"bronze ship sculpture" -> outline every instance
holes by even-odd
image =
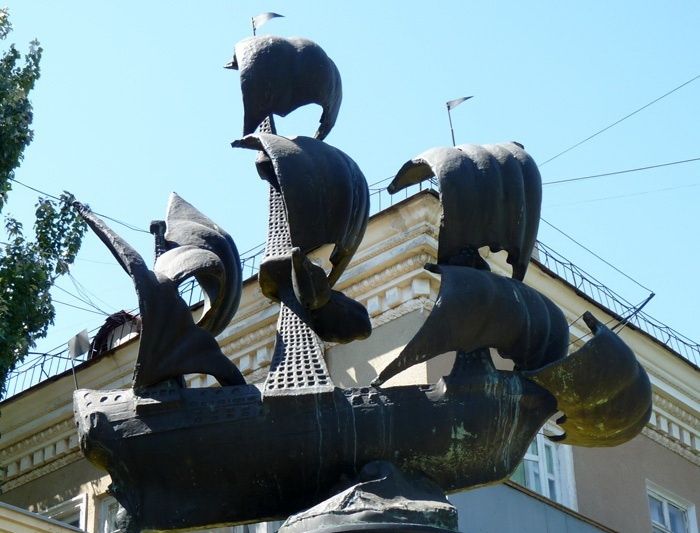
[[[444,493],[503,481],[514,471],[539,428],[558,412],[563,442],[587,446],[613,446],[636,436],[650,417],[651,389],[646,373],[620,338],[589,314],[584,318],[595,336],[570,356],[567,320],[554,303],[522,283],[536,238],[542,187],[536,164],[518,143],[432,149],[403,165],[389,188],[390,193],[434,175],[440,181],[442,210],[437,263],[425,267],[442,278],[438,301],[422,328],[371,385],[344,390],[334,385],[324,362],[323,341],[350,342],[372,333],[365,307],[333,288],[362,241],[369,213],[368,185],[353,159],[323,141],[335,123],[342,95],[338,70],[318,45],[305,40],[257,36],[238,43],[230,68],[240,68],[245,115],[243,137],[232,145],[258,151],[256,167],[270,189],[269,235],[258,279],[264,296],[280,305],[274,356],[265,385],[248,384],[233,363],[222,354],[215,339],[235,314],[241,291],[241,266],[234,242],[226,232],[178,196],[172,195],[165,222],[154,224],[158,253],[151,271],[139,254],[81,203],[78,210],[134,281],[141,314],[141,338],[131,390],[76,390],[73,400],[82,453],[112,477],[111,492],[126,511],[120,525],[129,533],[256,522],[284,517],[315,505],[347,488],[378,461],[398,471],[427,478]],[[383,383],[409,366],[450,351],[457,352],[452,372],[434,384],[388,387]],[[278,136],[272,114],[283,116],[312,101],[324,108],[316,138]],[[197,324],[177,290],[178,285],[194,276],[205,293],[205,309]],[[477,249],[507,250],[514,279],[491,273]],[[183,377],[188,372],[214,375],[220,387],[186,388]],[[333,246],[328,274],[306,255],[325,243]],[[496,370],[489,349],[515,362],[514,371]],[[411,531],[450,531],[444,523],[439,529],[418,525]]]

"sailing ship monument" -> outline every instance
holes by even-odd
[[[424,325],[371,385],[344,390],[334,385],[324,359],[324,342],[351,342],[371,335],[371,324],[365,307],[333,288],[360,244],[369,218],[368,184],[355,161],[323,140],[335,125],[343,94],[338,68],[318,45],[308,40],[256,36],[239,42],[228,68],[239,70],[245,115],[243,137],[231,145],[257,151],[256,169],[269,186],[269,233],[258,279],[263,295],[279,305],[275,350],[265,384],[247,384],[239,370],[221,351],[214,337],[233,319],[240,298],[242,277],[239,255],[229,234],[178,195],[171,195],[165,220],[153,223],[157,256],[153,268],[84,204],[75,206],[133,281],[139,301],[141,330],[132,388],[124,390],[76,390],[74,398],[75,417],[84,456],[111,475],[110,491],[126,511],[121,518],[124,531],[183,529],[277,519],[313,507],[349,485],[378,460],[409,476],[425,476],[444,493],[499,482],[513,473],[539,428],[555,414],[564,433],[554,438],[573,445],[610,446],[627,441],[640,432],[650,416],[651,390],[646,373],[621,339],[588,313],[584,318],[594,337],[568,357],[569,334],[564,315],[553,302],[522,282],[535,244],[541,203],[541,180],[536,164],[519,143],[432,148],[403,165],[389,187],[391,193],[434,176],[439,182],[442,214],[436,263],[425,267],[442,279],[438,298]],[[451,373],[434,384],[385,387],[385,381],[409,367],[451,350],[457,353]],[[311,102],[324,109],[314,138],[277,136],[272,115],[284,116]],[[196,323],[177,286],[194,277],[204,292],[204,311]],[[513,278],[492,273],[478,252],[481,247],[507,251]],[[220,383],[216,388],[186,388],[184,374],[210,374]],[[309,259],[308,254],[326,243],[333,246],[328,273]],[[457,524],[413,525],[404,517],[405,531],[449,531]],[[513,372],[495,369],[490,349],[515,362]]]

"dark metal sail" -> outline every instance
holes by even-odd
[[[352,159],[341,151],[321,141],[307,137],[288,138],[276,135],[259,133],[233,142],[232,146],[258,150],[263,153],[256,163],[260,176],[281,194],[292,247],[279,256],[267,255],[261,264],[259,278],[261,289],[268,298],[285,303],[325,341],[344,342],[367,337],[371,331],[369,319],[363,306],[332,288],[351,260],[364,235],[369,215],[369,196],[367,183],[361,171]],[[306,254],[326,244],[334,245],[329,259],[333,267],[327,275],[322,268],[309,261]]]
[[[322,48],[310,40],[299,38],[284,38],[272,36],[260,36],[244,39],[236,44],[233,59],[225,68],[239,69],[244,108],[244,135],[251,134],[269,116],[273,114],[284,116],[304,105],[314,103],[324,108],[315,137],[324,139],[335,124],[342,99],[342,83],[338,69]]]
[[[564,359],[550,363],[542,368],[522,374],[550,392],[557,400],[557,408],[565,414],[558,424],[566,431],[562,436],[549,437],[567,444],[585,446],[613,446],[624,443],[638,434],[649,420],[652,408],[652,392],[648,375],[629,347],[613,332],[587,312],[582,317],[594,334],[593,338],[584,344],[581,348]]]
[[[513,360],[517,369],[533,369],[565,357],[568,345],[568,325],[562,312],[553,302],[533,289],[518,281],[477,269],[445,265],[429,265],[425,267],[442,277],[439,295],[432,311],[421,328],[401,352],[379,375],[372,385],[377,386],[409,367],[450,351],[470,352],[482,348],[496,348],[503,357]]]
[[[222,273],[223,260],[210,250],[218,248],[211,241],[210,228],[205,227],[200,238],[206,247],[201,249],[192,244],[170,250],[159,257],[153,271],[149,269],[140,254],[85,206],[75,202],[80,214],[133,280],[139,303],[141,327],[139,349],[133,377],[133,388],[138,391],[169,379],[180,380],[184,374],[201,373],[212,375],[223,385],[238,385],[246,383],[239,370],[222,352],[212,333],[196,325],[189,307],[179,294],[178,285],[192,275],[206,276],[216,272]],[[188,204],[181,204],[176,198],[175,203],[199,221],[208,220]],[[204,317],[205,321],[211,320],[211,327],[216,327],[223,316],[212,306],[212,312]],[[222,301],[238,300],[239,294],[220,297]],[[198,241],[194,230],[187,240],[191,243]],[[228,290],[240,291],[240,284],[234,284]],[[179,233],[176,222],[173,237]],[[231,314],[230,303],[225,314]],[[177,208],[171,213],[182,212]],[[225,283],[218,288],[225,289]]]
[[[517,142],[491,145],[462,145],[457,147],[432,148],[403,165],[387,189],[392,194],[404,188],[434,176],[438,178],[440,185],[440,198],[443,211],[439,237],[438,264],[458,264],[488,269],[486,263],[480,259],[477,252],[480,247],[489,246],[492,251],[507,250],[508,262],[513,268],[513,277],[520,280],[524,278],[537,235],[541,204],[541,179],[536,164]]]
[[[179,283],[192,276],[196,278],[205,296],[203,313],[197,324],[214,335],[220,334],[230,322],[237,310],[241,295],[242,275],[240,260],[236,245],[228,233],[175,193],[171,193],[167,210],[165,239],[167,251],[157,258],[155,270],[164,274]]]

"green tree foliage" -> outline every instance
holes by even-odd
[[[56,199],[38,198],[33,240],[25,237],[22,226],[17,220],[9,217],[4,218],[7,240],[0,246],[0,398],[4,392],[8,375],[35,345],[37,339],[44,337],[55,316],[55,311],[51,300],[50,289],[58,276],[67,272],[79,249],[86,227],[71,206],[72,198],[68,193]],[[39,65],[42,51],[37,41],[33,41],[24,59],[13,44],[0,57],[0,213],[5,205],[14,179],[14,171],[21,163],[24,151],[32,139],[32,107],[28,97],[40,75]],[[0,8],[0,40],[6,39],[12,28],[6,10]]]

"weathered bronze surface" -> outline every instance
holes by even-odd
[[[180,380],[186,373],[202,373],[212,375],[223,385],[238,385],[246,383],[239,370],[222,352],[214,337],[230,320],[237,309],[241,287],[241,268],[236,247],[229,235],[174,193],[170,199],[167,221],[168,251],[159,256],[153,270],[149,270],[140,254],[84,205],[76,203],[80,213],[94,232],[104,243],[133,281],[138,298],[140,313],[140,342],[133,380],[134,389],[142,389],[172,379]],[[192,275],[199,280],[206,295],[205,311],[198,325],[194,322],[190,308],[180,296],[178,286]]]
[[[335,124],[342,99],[342,85],[340,75],[334,63],[318,45],[306,39],[261,36],[244,39],[236,44],[233,59],[225,67],[239,70],[244,109],[244,135],[251,134],[269,115],[276,114],[283,117],[299,107],[313,103],[320,105],[323,109],[319,127],[315,136],[319,139],[324,139]]]
[[[497,481],[507,476],[517,465],[538,428],[557,410],[554,398],[545,390],[516,373],[495,371],[487,357],[470,356],[452,385],[447,379],[434,385],[381,388],[363,387],[344,390],[336,388],[329,394],[306,394],[270,399],[262,398],[260,389],[252,385],[199,389],[154,387],[139,395],[130,390],[98,391],[79,390],[74,395],[82,449],[89,460],[107,470],[112,478],[112,493],[128,511],[130,532],[142,528],[167,529],[274,519],[298,512],[333,495],[341,479],[355,479],[366,464],[375,460],[389,461],[407,472],[426,474],[446,492]]]
[[[480,247],[487,246],[494,252],[504,250],[508,251],[508,263],[512,265],[514,278],[523,281],[537,235],[541,202],[541,178],[535,163],[518,143],[507,143],[491,145],[465,145],[430,149],[403,165],[387,189],[392,194],[406,187],[434,176],[439,180],[441,204],[443,212],[439,237],[438,264],[459,264],[489,269],[476,252]]]
[[[421,328],[397,357],[379,375],[372,385],[379,386],[393,376],[411,366],[448,352],[459,350],[469,352],[484,347],[496,348],[502,357],[514,360],[516,370],[539,368],[548,363],[559,360],[566,355],[568,346],[568,325],[563,314],[553,302],[533,289],[520,282],[485,271],[450,265],[429,265],[425,268],[442,276],[439,295],[432,311]]]
[[[391,463],[383,461],[373,461],[364,466],[356,483],[325,501],[311,508],[288,518],[277,533],[319,533],[359,531],[368,532],[376,531],[400,533],[416,532],[435,533],[457,533],[457,511],[448,501],[440,487],[425,477],[405,474]]]
[[[288,522],[286,533],[322,529],[325,533],[394,531],[397,520],[408,531],[427,533],[455,529],[437,500],[425,508],[422,476],[432,479],[441,491],[455,491],[501,481],[513,472],[539,428],[559,410],[564,442],[587,446],[611,446],[633,438],[649,419],[652,391],[645,371],[622,341],[590,315],[583,317],[595,336],[568,357],[569,334],[565,318],[553,302],[522,283],[535,242],[541,203],[541,180],[535,163],[518,143],[431,149],[403,166],[388,189],[392,192],[435,175],[441,186],[442,217],[436,265],[427,266],[441,281],[439,298],[424,325],[371,386],[343,390],[334,385],[325,364],[323,341],[347,342],[370,335],[371,323],[363,305],[333,289],[361,242],[368,220],[369,203],[367,182],[352,158],[321,141],[334,125],[341,99],[340,77],[334,64],[317,45],[306,40],[259,37],[239,42],[230,68],[240,68],[245,114],[244,137],[232,145],[258,151],[256,167],[270,187],[268,240],[258,279],[265,297],[280,303],[274,355],[264,387],[246,384],[238,369],[222,353],[214,337],[230,322],[240,299],[241,267],[234,243],[226,232],[174,194],[165,221],[151,224],[156,238],[156,263],[151,271],[139,254],[86,207],[77,204],[85,219],[134,281],[141,314],[141,338],[132,389],[105,391],[77,390],[73,399],[82,453],[112,476],[111,491],[126,511],[121,527],[128,533],[149,529],[177,529],[253,522],[299,514]],[[449,351],[457,351],[451,373],[434,384],[379,388],[385,381],[409,366]],[[324,108],[316,138],[276,136],[272,114],[284,115],[309,102]],[[197,324],[177,285],[194,276],[205,292],[205,307]],[[478,252],[481,247],[507,251],[515,280],[492,273]],[[185,388],[184,374],[212,374],[222,386],[198,389]],[[329,271],[312,261],[308,254],[325,245],[332,246]],[[514,371],[495,370],[489,349],[494,348],[515,363]],[[434,520],[410,522],[420,514],[428,515],[435,510]],[[388,500],[405,502],[400,513]]]

